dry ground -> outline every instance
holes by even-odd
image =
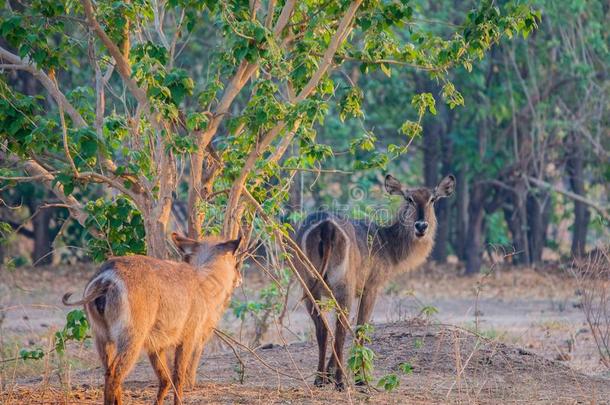
[[[573,282],[561,268],[497,270],[489,276],[471,278],[458,276],[455,267],[430,265],[416,273],[404,276],[389,285],[377,304],[373,321],[377,324],[371,347],[377,355],[375,363],[375,378],[391,372],[400,375],[400,387],[392,393],[358,391],[353,388],[340,394],[329,388],[317,389],[310,385],[318,351],[311,341],[312,327],[298,300],[300,293],[293,288],[284,328],[277,329],[273,323],[262,341],[275,344],[270,348],[256,351],[271,367],[264,366],[248,352],[239,351],[246,366],[244,383],[240,385],[236,356],[217,342],[212,342],[199,370],[199,384],[186,394],[186,403],[332,403],[339,402],[414,403],[610,403],[610,376],[599,363],[592,340],[578,306],[579,296]],[[59,304],[61,295],[67,290],[80,291],[92,269],[87,266],[80,268],[20,269],[10,273],[1,271],[0,281],[11,291],[0,298],[5,318],[0,330],[1,357],[12,358],[20,347],[46,347],[53,331],[62,326],[66,310]],[[44,361],[11,361],[0,363],[0,400],[4,403],[100,403],[102,374],[89,343],[84,345],[73,345],[65,357],[50,356]],[[151,403],[156,389],[156,381],[146,361],[142,359],[125,384],[127,403]],[[248,323],[242,326],[229,311],[221,326],[248,342],[252,326]],[[252,271],[238,297],[252,297],[262,282],[258,272]],[[423,305],[433,305],[440,311],[427,322],[415,319]],[[413,374],[401,375],[397,365],[404,361],[413,365]],[[477,328],[478,336],[466,330]]]

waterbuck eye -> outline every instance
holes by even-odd
[[[431,204],[435,203],[436,199],[436,197],[432,197],[431,196],[430,201],[429,203]]]
[[[406,199],[406,201],[410,204],[415,205],[415,201],[414,200],[411,196],[407,196]]]

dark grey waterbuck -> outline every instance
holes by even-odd
[[[453,194],[455,186],[455,177],[449,174],[433,189],[423,188],[405,189],[398,180],[388,174],[385,179],[385,188],[389,194],[402,196],[405,200],[390,226],[382,226],[370,221],[348,219],[326,212],[319,212],[309,215],[297,232],[296,241],[332,291],[338,305],[350,315],[354,298],[359,298],[357,324],[361,325],[369,321],[380,288],[390,279],[399,274],[414,269],[425,261],[433,248],[437,224],[434,208],[435,201]],[[344,387],[342,368],[335,365],[343,363],[343,349],[347,327],[338,316],[335,330],[334,353],[325,367],[328,333],[321,316],[307,297],[305,303],[315,325],[319,353],[318,372],[314,383],[319,386],[331,381],[330,375],[334,368],[334,381],[338,390]],[[304,279],[315,300],[319,300],[328,293],[323,285],[307,269],[303,263],[297,260],[296,265],[300,274]]]

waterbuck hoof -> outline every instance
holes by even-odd
[[[314,385],[317,387],[322,387],[330,383],[328,376],[318,375],[317,375],[314,381]]]
[[[345,390],[345,386],[344,382],[340,381],[337,381],[335,384],[335,389],[338,391],[343,391]]]
[[[364,382],[366,381],[359,380],[355,382],[355,385],[361,387],[368,385]]]

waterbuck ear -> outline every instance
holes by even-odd
[[[178,248],[182,255],[186,256],[188,255],[192,255],[196,249],[199,243],[196,240],[180,235],[174,231],[171,235],[172,240],[176,247]]]
[[[241,237],[239,237],[239,238],[225,242],[219,244],[215,246],[215,250],[220,254],[229,253],[235,255],[236,252],[239,246],[241,241]]]
[[[399,180],[392,176],[393,175],[388,174],[387,176],[386,174],[384,185],[387,192],[392,195],[404,195],[402,189],[402,185]]]
[[[444,198],[450,196],[454,192],[456,180],[455,176],[449,174],[441,180],[437,186],[434,191],[434,196],[437,198]]]

